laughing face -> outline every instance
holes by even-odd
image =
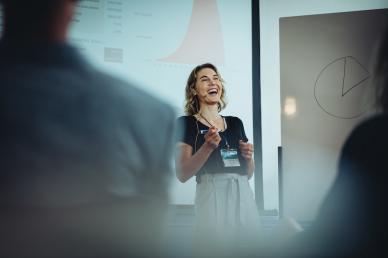
[[[197,74],[197,79],[195,85],[195,87],[199,101],[200,105],[216,105],[220,102],[223,88],[220,77],[215,71],[210,68],[205,68],[200,70]]]

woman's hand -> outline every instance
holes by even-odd
[[[206,142],[200,147],[198,151],[193,154],[193,149],[190,145],[181,142],[177,147],[177,156],[176,160],[177,176],[181,182],[185,182],[197,173],[205,163],[211,154],[218,146],[221,141],[221,138],[216,127],[211,127],[208,131],[204,136]]]
[[[205,144],[213,150],[217,148],[221,140],[221,138],[216,127],[212,126],[213,127],[210,127],[208,131],[204,136],[205,140]]]
[[[252,160],[253,156],[254,148],[253,149],[253,144],[247,142],[243,142],[241,139],[239,142],[239,146],[241,153],[242,157],[243,157],[248,161]]]
[[[250,179],[252,177],[255,166],[253,158],[253,153],[254,151],[253,144],[247,142],[243,142],[241,139],[239,142],[239,148],[242,156],[247,162],[247,169],[248,179]]]

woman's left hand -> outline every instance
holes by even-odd
[[[247,142],[243,142],[241,139],[239,142],[239,146],[241,153],[241,154],[247,161],[252,160],[253,156],[254,149],[253,144]]]

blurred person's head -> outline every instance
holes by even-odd
[[[22,39],[25,41],[52,41],[61,42],[66,40],[68,27],[73,17],[76,4],[77,4],[78,0],[41,0],[37,1],[15,0],[0,0],[0,4],[3,6],[4,20],[4,27],[3,38],[13,38]]]
[[[201,65],[196,66],[191,72],[188,78],[185,90],[185,113],[188,115],[192,115],[197,114],[201,107],[201,103],[210,103],[213,101],[217,102],[219,112],[226,107],[225,92],[225,88],[223,84],[223,80],[218,70],[214,65],[209,63],[206,63]],[[211,91],[217,89],[215,93]]]

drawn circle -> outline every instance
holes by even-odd
[[[370,74],[366,68],[355,58],[351,56],[347,56],[336,59],[324,67],[317,77],[314,87],[314,96],[317,103],[322,110],[331,116],[343,119],[351,119],[359,117],[369,109],[371,103],[371,99],[368,94],[369,83]]]

